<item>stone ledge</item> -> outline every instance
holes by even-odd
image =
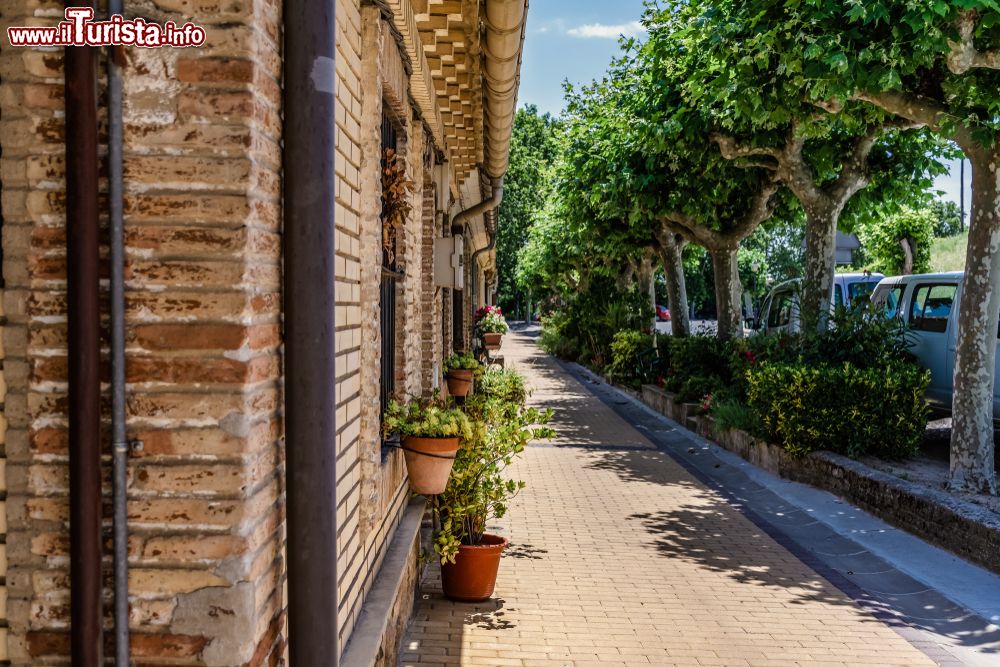
[[[944,492],[898,478],[846,457],[829,452],[815,452],[803,457],[794,457],[781,447],[736,430],[715,433],[712,417],[689,415],[688,405],[677,403],[672,395],[652,385],[643,385],[642,401],[651,408],[772,474],[831,492],[887,522],[996,573],[1000,573],[1000,519],[989,509],[954,497]]]
[[[413,497],[404,511],[372,588],[364,603],[357,623],[344,650],[340,663],[341,667],[396,666],[399,649],[412,612],[417,586],[420,579],[419,555],[420,549],[420,528],[426,505],[426,499]]]

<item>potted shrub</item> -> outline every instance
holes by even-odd
[[[471,392],[475,375],[480,369],[481,365],[470,352],[462,354],[456,354],[446,359],[444,364],[449,395],[459,397],[466,397]]]
[[[508,326],[499,307],[493,306],[485,306],[477,311],[475,317],[475,327],[484,347],[488,350],[499,350],[502,344],[502,336],[508,332]]]
[[[410,488],[416,493],[431,495],[442,493],[445,489],[462,441],[469,441],[473,435],[472,425],[467,415],[460,410],[444,408],[432,402],[413,401],[405,405],[392,401],[384,417],[383,426],[385,435],[398,434],[401,438],[401,443],[408,472]]]
[[[475,602],[487,599],[493,594],[501,555],[508,542],[504,537],[486,533],[487,521],[506,515],[509,501],[525,486],[523,482],[505,478],[504,472],[524,450],[528,440],[551,437],[553,433],[546,425],[552,412],[523,407],[523,380],[512,370],[492,370],[484,373],[481,389],[466,402],[466,409],[473,421],[473,436],[458,453],[452,474],[444,493],[435,498],[434,510],[437,518],[434,547],[441,560],[443,590],[446,597],[456,601]]]

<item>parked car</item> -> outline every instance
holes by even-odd
[[[910,349],[922,366],[930,371],[931,381],[927,393],[928,402],[938,411],[948,413],[951,409],[952,400],[958,312],[961,298],[963,272],[912,275],[887,278],[879,283],[872,296],[872,304],[889,318],[898,318],[908,326],[907,338],[910,343]],[[994,387],[993,406],[994,419],[1000,419],[1000,384]],[[1000,365],[999,355],[995,364]]]
[[[671,320],[671,317],[669,309],[662,305],[656,305],[656,319],[659,321],[667,322]]]
[[[773,288],[766,298],[757,317],[751,325],[751,329],[766,334],[772,334],[784,332],[793,333],[800,331],[799,304],[799,293],[801,289],[802,281],[798,279],[781,283]],[[878,283],[884,279],[884,275],[876,273],[839,273],[835,275],[831,309],[844,305],[853,306],[860,304],[867,304]]]

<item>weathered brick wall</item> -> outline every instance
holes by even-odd
[[[207,46],[196,50],[129,50],[125,72],[125,155],[128,317],[129,434],[146,445],[130,462],[129,496],[133,655],[142,664],[235,665],[273,663],[283,650],[284,523],[280,337],[280,0],[251,0],[212,8],[185,0],[127,1],[126,12],[157,21],[197,21],[208,28]],[[65,663],[68,625],[67,484],[64,201],[61,51],[7,50],[0,51],[0,173],[4,222],[4,375],[0,390],[9,431],[0,422],[0,454],[10,456],[10,498],[6,507],[10,534],[10,653],[14,664]],[[425,128],[412,114],[403,62],[385,21],[358,0],[339,0],[337,78],[337,370],[339,582],[342,642],[348,639],[408,496],[401,454],[381,451],[378,414],[380,233],[379,127],[384,99],[401,125],[401,150],[418,189],[413,196],[414,214],[400,245],[407,278],[401,287],[400,393],[425,393],[429,353],[438,364],[449,327],[442,331],[440,296],[427,298],[434,204],[425,198]],[[63,4],[47,0],[3,0],[0,26],[56,22]],[[6,476],[0,461],[0,494]]]
[[[132,654],[143,664],[212,665],[265,664],[281,650],[283,516],[280,405],[280,1],[256,0],[192,14],[186,1],[160,0],[153,3],[126,2],[126,12],[157,21],[197,21],[207,27],[207,45],[199,50],[130,50],[125,68],[125,152],[127,276],[128,430],[146,446],[129,464]],[[9,378],[11,396],[4,408],[11,422],[10,555],[10,655],[15,665],[65,660],[68,624],[67,485],[65,303],[61,53],[12,50],[3,53],[2,131],[5,214],[5,299],[10,317],[3,336],[18,372]],[[61,14],[61,2],[5,1],[4,23],[34,22]]]
[[[422,135],[414,137],[411,129],[406,76],[397,44],[378,8],[354,3],[338,4],[340,40],[338,67],[340,98],[350,95],[350,100],[337,100],[345,114],[338,149],[344,168],[338,187],[351,189],[350,229],[338,250],[349,270],[352,299],[349,306],[338,297],[338,329],[345,340],[350,332],[351,346],[338,348],[338,376],[341,380],[340,402],[347,421],[337,422],[340,433],[338,468],[338,546],[341,641],[346,644],[377,572],[406,500],[405,469],[399,450],[382,451],[379,408],[381,345],[379,317],[382,252],[381,223],[381,121],[384,110],[397,123],[400,157],[407,163],[409,176],[423,149]],[[397,287],[397,330],[402,337],[409,326],[408,296],[402,284]],[[406,344],[397,346],[397,388],[405,394],[410,363]],[[400,265],[405,271],[415,241],[405,234],[400,240]],[[348,257],[346,247],[354,248]]]

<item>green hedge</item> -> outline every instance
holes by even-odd
[[[871,454],[886,458],[903,458],[917,453],[927,424],[928,410],[924,397],[929,381],[929,374],[916,366],[901,362],[889,362],[883,367],[861,368],[847,363],[837,366],[812,366],[764,363],[747,372],[749,407],[759,418],[762,431],[759,435],[779,444],[794,454],[803,454],[817,450],[828,450],[854,457]]]

